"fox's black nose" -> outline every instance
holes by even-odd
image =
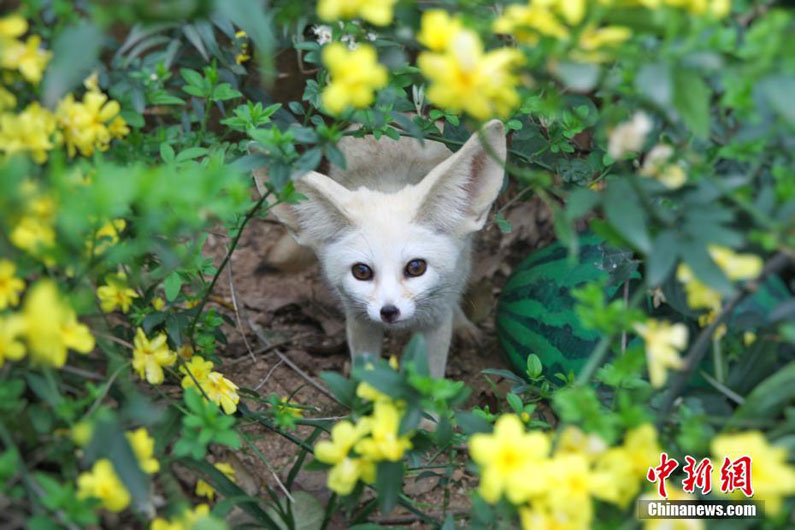
[[[391,323],[395,321],[398,317],[400,313],[399,309],[393,305],[386,305],[381,308],[380,313],[381,317],[384,322]]]

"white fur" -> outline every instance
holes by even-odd
[[[443,377],[454,322],[461,314],[458,304],[470,271],[472,234],[484,225],[488,212],[502,185],[506,149],[504,127],[499,121],[491,121],[453,155],[441,144],[427,141],[423,147],[413,139],[345,139],[340,146],[346,156],[347,170],[332,170],[333,179],[314,171],[296,180],[296,189],[309,199],[296,205],[277,209],[277,213],[299,242],[312,248],[318,256],[325,276],[342,301],[346,313],[348,342],[352,355],[367,353],[379,355],[384,330],[408,330],[424,333],[428,344],[432,376]],[[421,276],[409,277],[404,274],[406,264],[415,259],[425,260],[428,269]],[[372,280],[360,281],[350,272],[355,263],[367,264],[374,272]],[[396,306],[401,313],[393,323],[385,323],[380,316],[381,308],[387,305]],[[484,147],[481,138],[490,146]]]

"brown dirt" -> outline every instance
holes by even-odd
[[[345,415],[345,410],[306,382],[304,378],[277,357],[274,351],[251,355],[265,346],[275,347],[313,379],[325,370],[348,373],[350,364],[345,342],[344,319],[333,296],[320,278],[316,264],[299,273],[278,273],[263,266],[263,259],[269,248],[284,234],[282,226],[265,220],[254,219],[247,228],[230,262],[231,268],[223,272],[214,293],[215,306],[240,323],[226,328],[229,344],[225,352],[218,352],[224,359],[223,373],[242,387],[257,388],[261,395],[293,396],[293,401],[312,407],[305,415],[314,419]],[[492,222],[480,235],[465,310],[482,331],[480,346],[457,340],[452,347],[446,377],[465,381],[473,390],[469,405],[489,406],[494,411],[499,400],[481,372],[485,368],[506,368],[498,349],[494,333],[493,316],[496,297],[513,267],[532,250],[548,243],[554,237],[549,212],[538,199],[507,203],[511,194],[505,194],[501,204],[508,204],[503,213],[513,226],[511,233],[503,235]],[[238,470],[238,482],[249,494],[266,497],[265,486],[277,489],[275,474],[284,479],[299,452],[298,447],[280,436],[256,425],[247,428],[257,447],[269,460],[271,470],[246,447],[233,455],[218,453],[216,459],[230,461]],[[404,489],[418,504],[419,508],[440,518],[445,494],[449,495],[448,507],[454,513],[466,513],[470,503],[468,495],[478,481],[464,466],[462,457],[453,473],[449,493],[432,478],[416,481],[416,473],[406,478]],[[293,488],[309,493],[325,505],[331,493],[325,487],[325,473],[301,471]],[[424,528],[423,524],[413,519],[408,511],[398,508],[388,515],[374,513],[369,520],[383,524],[399,524],[413,528]],[[226,250],[228,238],[210,233],[204,252],[219,263]],[[388,339],[387,353],[400,353],[401,339]],[[332,521],[331,528],[345,528],[345,522],[340,515]],[[301,437],[307,437],[312,429],[303,425],[294,432]],[[271,344],[264,345],[251,326],[252,322]],[[234,299],[229,285],[234,284]],[[237,315],[233,308],[235,300],[238,308]]]

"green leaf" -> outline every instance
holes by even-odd
[[[725,295],[731,295],[734,291],[734,287],[720,268],[715,263],[703,245],[698,242],[684,242],[680,248],[681,254],[686,264],[690,267],[697,278],[709,286],[718,290]]]
[[[648,253],[651,249],[651,241],[648,233],[646,212],[641,206],[640,200],[629,181],[621,179],[608,182],[603,205],[606,216],[612,227],[628,241],[644,253]]]
[[[655,239],[651,252],[648,257],[646,268],[647,283],[651,286],[656,286],[663,282],[668,276],[677,260],[679,240],[675,231],[667,230],[658,235]]]
[[[378,492],[378,499],[380,512],[387,515],[397,504],[402,485],[403,475],[403,460],[395,462],[384,461],[377,463],[377,474],[375,488]]]
[[[527,358],[526,365],[526,369],[528,376],[532,379],[536,379],[540,377],[543,371],[543,366],[541,361],[537,354],[530,354]]]
[[[320,378],[326,383],[333,395],[344,405],[348,407],[352,406],[355,395],[356,385],[355,381],[348,379],[337,373],[333,372],[324,372],[320,374]]]
[[[461,428],[465,435],[469,435],[477,433],[488,433],[493,430],[492,426],[489,422],[472,412],[466,411],[456,411],[455,418],[456,422]]]
[[[509,234],[512,230],[512,226],[510,222],[505,218],[501,212],[498,212],[495,217],[495,221],[499,229],[503,234]]]
[[[673,74],[673,103],[685,123],[697,137],[704,139],[709,136],[710,128],[710,103],[711,91],[707,84],[700,78],[697,72],[682,68],[676,68]]]
[[[159,150],[161,158],[166,163],[174,161],[175,157],[175,152],[172,146],[166,142],[162,142],[160,146]]]
[[[194,70],[186,68],[180,69],[180,74],[187,84],[199,88],[204,88],[204,79],[202,75],[198,72]]]
[[[29,372],[24,375],[30,389],[41,399],[53,408],[57,407],[63,402],[63,398],[55,385],[54,379],[48,378],[33,372]]]
[[[769,76],[761,81],[758,86],[758,90],[767,97],[769,104],[791,125],[795,125],[795,105],[792,104],[792,98],[795,93],[795,76],[791,75],[780,74],[780,75]]]
[[[580,218],[591,211],[601,201],[601,196],[594,191],[587,188],[578,188],[568,196],[565,209],[566,215],[570,220],[575,220]]]
[[[182,285],[182,280],[179,274],[175,271],[166,277],[163,283],[164,287],[165,294],[168,302],[173,302],[179,293]]]
[[[413,365],[416,373],[423,376],[427,376],[430,374],[428,360],[427,344],[424,336],[420,333],[415,333],[404,349],[401,359],[405,367],[409,362]]]
[[[140,468],[137,458],[125,436],[125,432],[121,424],[116,418],[111,417],[100,420],[95,423],[91,441],[85,450],[87,459],[92,462],[102,458],[109,458],[116,472],[129,492],[137,509],[145,513],[155,509],[151,505],[149,481],[147,476]]]
[[[599,79],[600,72],[600,68],[597,64],[591,63],[582,63],[563,61],[555,68],[555,73],[560,80],[569,88],[576,92],[589,92],[595,87]]]
[[[413,391],[405,382],[401,375],[393,370],[384,360],[378,359],[371,370],[363,367],[354,367],[353,372],[354,377],[373,385],[377,390],[394,398],[405,398],[412,395]]]
[[[638,91],[647,98],[661,107],[666,108],[671,102],[673,91],[673,84],[671,72],[671,68],[665,63],[653,63],[642,66],[635,79],[635,84]]]
[[[736,411],[731,421],[740,423],[743,419],[766,418],[775,418],[785,406],[789,405],[795,398],[795,360],[788,364],[774,373],[758,385],[754,389],[746,398],[744,402]]]
[[[61,32],[52,45],[53,57],[46,71],[43,82],[43,102],[45,106],[53,108],[64,95],[75,87],[88,76],[98,59],[103,38],[102,33],[99,28],[89,23],[84,22],[77,25],[67,27]]]
[[[276,530],[280,530],[280,525],[264,510],[259,505],[260,499],[249,496],[238,486],[212,465],[205,461],[198,461],[187,459],[179,460],[183,465],[201,472],[216,491],[225,497],[234,497],[242,500],[237,503],[240,509],[253,518],[259,524],[266,528]]]
[[[506,396],[506,399],[508,403],[513,410],[515,414],[520,415],[523,410],[523,404],[521,398],[513,392],[509,392]]]
[[[208,149],[200,147],[191,147],[181,151],[176,157],[176,162],[181,162],[185,161],[192,160],[205,155],[208,153]]]

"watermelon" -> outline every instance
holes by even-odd
[[[583,327],[575,312],[575,300],[570,291],[593,281],[604,281],[608,297],[612,298],[625,280],[636,273],[636,264],[631,261],[631,253],[608,247],[604,240],[590,233],[579,235],[580,251],[576,260],[572,262],[566,246],[556,242],[534,252],[520,263],[509,278],[498,299],[495,322],[499,346],[512,370],[521,375],[526,375],[527,356],[535,353],[540,359],[545,373],[549,378],[556,373],[579,373],[600,338],[598,332]]]

